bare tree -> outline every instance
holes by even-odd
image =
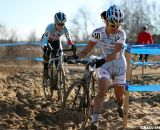
[[[15,30],[11,30],[9,33],[8,40],[10,42],[17,42],[18,40],[18,38]]]
[[[5,25],[0,25],[0,41],[3,42],[16,42],[18,40],[17,36],[16,31],[12,29],[12,30],[7,29]]]
[[[90,20],[89,22],[90,16],[91,16],[89,11],[85,8],[79,8],[77,12],[76,16],[74,16],[74,17],[71,21],[73,25],[71,31],[74,36],[78,39],[82,39],[83,41],[88,40],[88,34],[89,36],[88,31],[88,27],[89,29],[88,25],[90,21],[91,22]]]
[[[1,25],[0,23],[0,39],[3,43],[6,39],[7,41],[7,30],[5,25]]]
[[[31,31],[31,32],[28,37],[28,41],[30,42],[34,42],[37,41],[36,31]]]
[[[159,25],[160,19],[160,13],[159,9],[160,7],[160,3],[152,2],[154,3],[150,4],[150,6],[146,9],[149,9],[148,13],[149,11],[149,15],[148,16],[151,21],[151,25],[152,25],[150,28],[151,31],[155,34],[159,34],[160,32],[160,23]]]
[[[155,10],[156,3],[150,4],[152,3],[147,3],[147,1],[145,0],[122,0],[120,5],[123,10],[124,10],[125,14],[125,19],[124,28],[127,34],[127,39],[130,41],[136,41],[137,34],[142,24],[143,24],[147,25],[151,33],[154,33],[154,28],[153,21],[158,25],[160,18],[160,13],[156,13],[155,15],[155,12],[159,12],[159,10],[155,11],[152,10]]]

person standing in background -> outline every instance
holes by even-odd
[[[138,45],[151,44],[153,44],[152,35],[148,32],[147,31],[147,27],[148,26],[144,25],[141,27],[141,30],[138,34],[138,36],[137,41]],[[148,54],[144,54],[144,58],[145,62],[149,61],[148,60],[148,56],[150,56]],[[142,61],[143,55],[141,54],[140,53],[139,60],[140,61]]]

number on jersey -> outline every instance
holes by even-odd
[[[96,32],[93,32],[92,35],[94,38],[99,39],[100,39],[100,33]]]

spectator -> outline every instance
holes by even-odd
[[[148,32],[147,31],[147,27],[148,26],[144,25],[141,27],[141,31],[138,33],[138,37],[137,42],[139,45],[143,44],[141,45],[148,44],[153,44],[153,42],[151,34]],[[148,61],[148,57],[149,55],[148,54],[144,54],[145,63],[146,62]],[[143,55],[141,54],[140,53],[139,60],[140,61],[142,61]]]

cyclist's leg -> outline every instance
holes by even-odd
[[[114,89],[115,95],[117,102],[118,105],[117,110],[119,114],[120,117],[123,118],[123,104],[124,94],[124,90],[126,78],[126,73],[122,74],[124,75],[116,76],[115,79],[115,85]]]
[[[44,63],[43,61],[44,67],[43,71],[44,69],[43,74],[44,78],[47,78],[48,76],[48,62],[50,53],[50,49],[49,51],[48,47],[44,47],[43,52],[43,57]]]
[[[98,126],[98,122],[99,112],[100,114],[103,106],[104,98],[109,87],[110,82],[109,78],[110,80],[110,76],[109,74],[106,70],[102,68],[98,68],[97,70],[98,82],[98,92],[95,99],[93,107],[93,116],[91,125],[91,129],[93,127],[98,127],[97,124]],[[93,125],[95,124],[96,126]]]
[[[123,101],[124,89],[124,85],[122,85],[116,84],[114,88],[115,96],[116,97],[118,106],[122,106]]]
[[[140,54],[139,57],[139,61],[142,61],[142,56],[144,55]]]
[[[57,58],[59,56],[58,51],[60,47],[60,41],[58,40],[55,41],[51,43],[53,44],[51,44],[54,49],[54,52],[53,53],[55,58]],[[55,65],[57,68],[58,62],[58,60],[55,60]]]
[[[102,79],[98,79],[98,92],[95,99],[93,108],[93,112],[95,112],[100,113],[103,105],[104,98],[106,94],[107,90],[109,86],[109,80],[105,78],[100,78]]]
[[[146,63],[148,60],[148,58],[149,54],[145,54],[145,57],[144,58]]]

